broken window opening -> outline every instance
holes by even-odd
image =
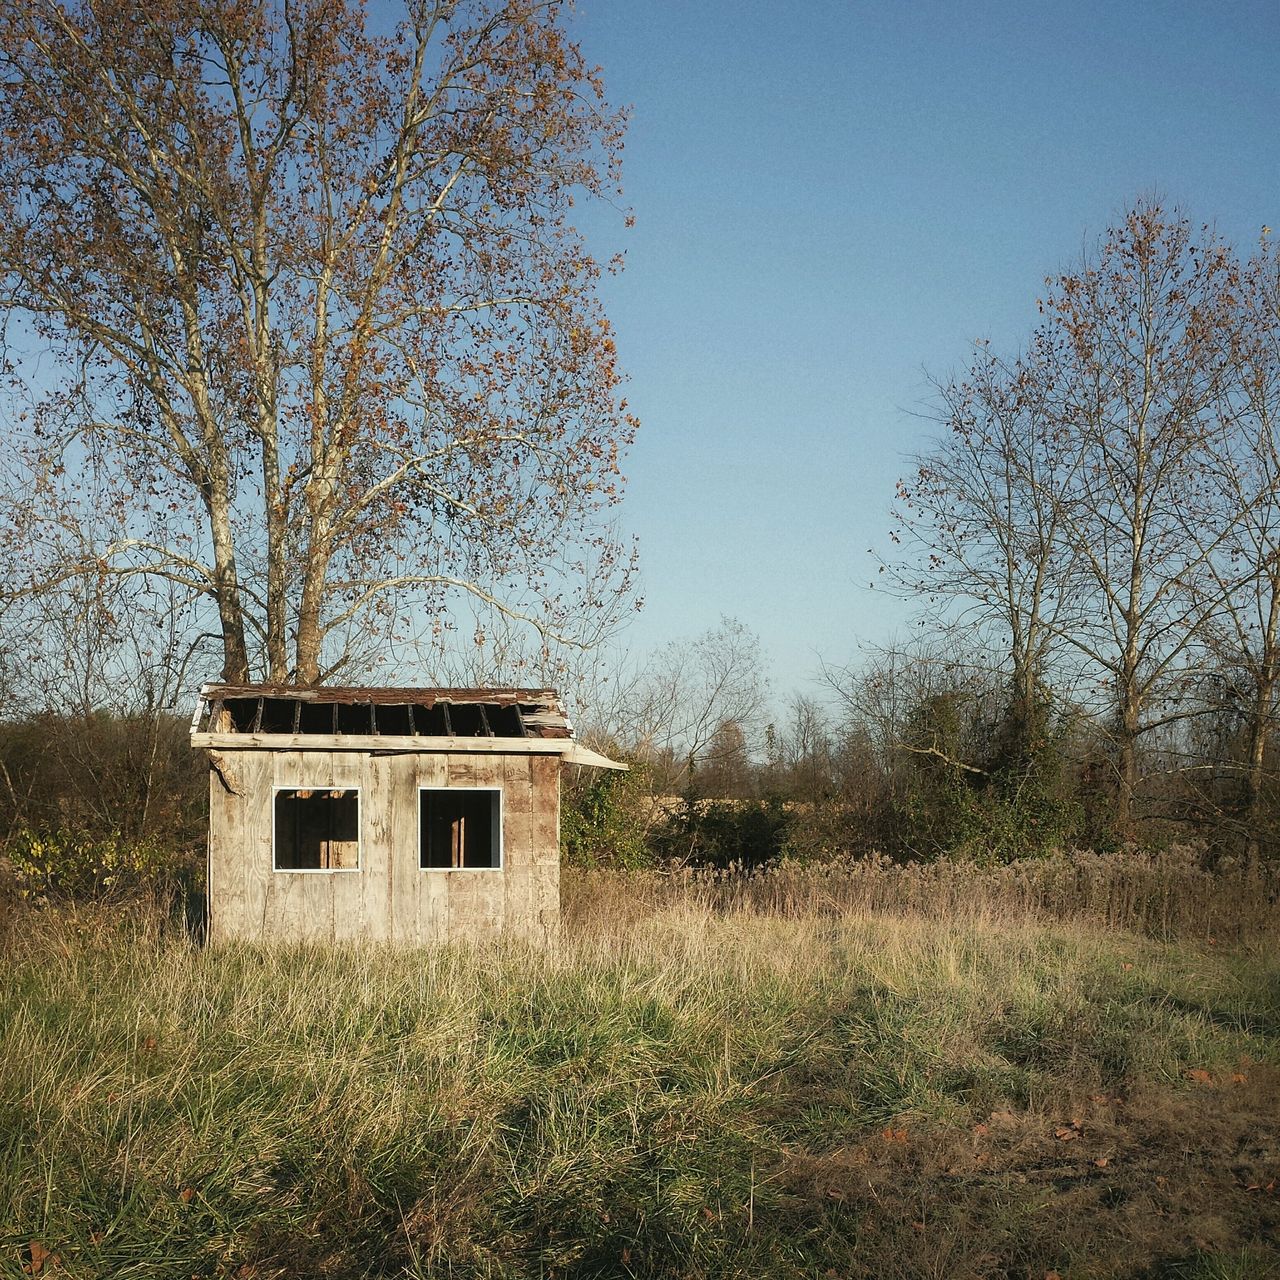
[[[420,867],[424,869],[501,869],[501,793],[499,789],[424,788],[419,790],[420,810],[419,832],[420,850]]]
[[[359,870],[359,790],[350,788],[281,788],[276,790],[274,800],[274,869],[280,871],[334,871]]]

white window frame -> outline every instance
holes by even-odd
[[[465,785],[461,786],[436,786],[419,784],[418,788],[417,817],[417,838],[415,854],[419,871],[425,873],[469,874],[502,872],[505,867],[504,819],[504,789],[500,786]],[[471,791],[481,791],[497,795],[497,808],[495,837],[497,848],[497,860],[495,865],[486,867],[437,867],[423,866],[421,862],[423,847],[423,793],[440,791],[458,792]]]
[[[273,786],[271,802],[271,857],[273,874],[302,874],[306,875],[359,874],[363,869],[363,813],[362,790],[359,786],[341,786],[332,783],[311,785],[303,784]],[[282,868],[276,864],[277,838],[276,824],[277,798],[282,791],[296,791],[309,790],[315,792],[339,790],[346,792],[355,792],[357,803],[357,864],[353,867]]]

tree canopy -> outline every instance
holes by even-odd
[[[1280,680],[1280,611],[1276,520],[1277,255],[1265,229],[1254,256],[1245,263],[1211,231],[1150,199],[1137,202],[1075,269],[1051,280],[1039,305],[1041,322],[1018,357],[998,358],[982,343],[965,373],[941,384],[940,434],[899,487],[897,554],[888,568],[897,588],[929,598],[947,624],[977,622],[1007,653],[1012,719],[1031,724],[1035,701],[1079,688],[1109,734],[1117,832],[1131,839],[1142,776],[1139,743],[1159,741],[1169,761],[1183,755],[1187,770],[1208,772],[1198,753],[1174,742],[1175,725],[1210,711],[1241,717],[1249,740],[1238,766],[1255,819]]]
[[[564,28],[561,0],[412,0],[398,16],[348,0],[8,0],[0,6],[0,289],[15,398],[0,540],[12,593],[49,593],[72,581],[174,584],[220,642],[223,678],[317,681],[422,629],[440,631],[461,597],[528,622],[545,640],[583,634],[625,593],[630,563],[607,518],[620,493],[619,461],[636,427],[619,396],[615,346],[597,294],[601,270],[571,221],[575,196],[615,197],[623,119]]]

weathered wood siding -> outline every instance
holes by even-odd
[[[209,892],[211,941],[369,940],[407,945],[490,936],[500,932],[542,940],[557,931],[559,920],[559,757],[531,754],[370,754],[361,752],[244,750],[219,752],[210,774]],[[360,865],[355,871],[276,871],[273,866],[272,833],[274,795],[277,788],[359,789]],[[418,789],[450,786],[492,788],[501,791],[502,869],[423,870],[419,866]]]

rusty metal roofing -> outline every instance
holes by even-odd
[[[240,735],[298,738],[310,735],[376,741],[384,737],[399,739],[572,739],[572,726],[554,689],[474,689],[402,687],[301,687],[269,685],[208,684],[203,687],[192,725],[192,735],[215,735],[224,739]]]

